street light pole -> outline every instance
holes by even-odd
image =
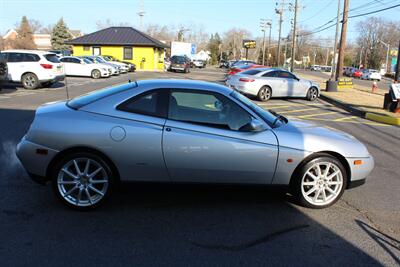
[[[386,70],[384,71],[389,72],[390,72],[390,69],[388,68],[389,60],[390,44],[386,43],[381,40],[379,40],[379,42],[386,46],[387,50],[386,57],[386,61],[385,66]]]
[[[267,52],[267,64],[265,65],[269,66],[270,64],[269,59],[270,51],[271,41],[271,37],[272,23],[269,23],[269,38]]]
[[[265,61],[265,29],[262,29],[263,33],[263,41],[262,56],[262,65],[264,65]]]
[[[268,19],[261,19],[260,21],[260,25],[261,29],[263,32],[263,56],[262,65],[265,65],[265,36],[267,27],[271,28],[270,29],[268,49],[267,62],[268,65],[268,59],[270,43],[271,33],[272,24],[272,20]]]
[[[291,62],[290,71],[294,71],[295,52],[296,39],[296,35],[297,19],[298,4],[298,0],[295,0],[294,13],[293,28],[292,45]]]

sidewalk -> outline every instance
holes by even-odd
[[[385,89],[378,89],[377,93],[372,93],[369,87],[354,84],[353,89],[342,89],[337,92],[326,92],[326,80],[329,78],[316,77],[312,75],[304,74],[300,74],[299,76],[316,82],[320,85],[321,91],[321,98],[336,105],[338,105],[356,114],[368,119],[384,123],[395,125],[400,125],[400,113],[393,113],[383,109],[384,95],[389,90]],[[389,87],[389,80],[388,85]]]

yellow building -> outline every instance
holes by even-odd
[[[69,41],[65,43],[73,45],[73,55],[76,56],[102,55],[107,56],[111,56],[119,60],[134,63],[136,66],[137,70],[152,71],[160,71],[164,70],[164,62],[165,50],[168,46],[144,33],[137,30],[131,27],[111,27],[89,34],[85,35]]]

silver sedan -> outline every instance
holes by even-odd
[[[229,77],[226,81],[227,86],[244,94],[257,97],[261,101],[266,101],[273,97],[299,97],[306,98],[311,101],[315,100],[319,97],[320,93],[319,85],[311,81],[298,78],[297,76],[290,72],[282,69],[272,68],[256,68],[238,73]]]
[[[373,169],[374,161],[364,145],[348,134],[301,121],[290,120],[280,115],[264,110],[239,93],[221,85],[197,81],[179,80],[148,80],[130,83],[93,92],[68,101],[47,104],[38,108],[30,129],[17,146],[17,155],[27,171],[34,180],[41,183],[51,182],[57,197],[68,206],[83,210],[96,207],[108,199],[118,181],[148,181],[186,183],[218,183],[272,185],[286,185],[301,205],[313,208],[324,208],[339,200],[345,189],[364,183],[366,177]]]

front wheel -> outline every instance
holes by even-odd
[[[114,185],[114,176],[108,163],[100,157],[95,154],[81,152],[83,153],[74,153],[65,157],[56,164],[51,175],[53,190],[59,200],[68,207],[80,210],[87,210],[95,208],[104,202],[110,195]]]
[[[99,70],[93,70],[91,74],[91,77],[94,79],[99,79],[101,76],[101,74]]]
[[[322,155],[319,157],[315,158],[302,166],[298,172],[295,175],[291,184],[292,190],[297,201],[303,206],[316,209],[325,208],[335,203],[342,195],[347,185],[347,176],[344,166],[335,158],[328,155]]]
[[[309,89],[307,93],[307,100],[311,101],[315,101],[318,97],[318,90],[314,87],[313,87]]]
[[[267,101],[271,98],[272,94],[272,92],[271,88],[267,86],[263,86],[259,91],[257,95],[258,99],[263,102]]]

